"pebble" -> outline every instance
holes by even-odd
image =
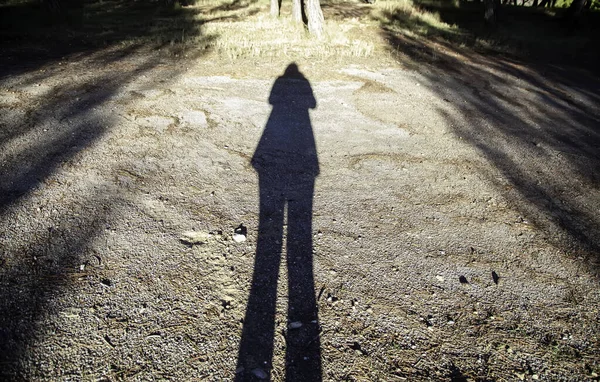
[[[188,232],[184,232],[180,238],[180,241],[186,244],[192,245],[199,244],[205,244],[209,241],[208,240],[211,235],[209,233],[198,231],[186,231]]]
[[[493,281],[496,284],[498,284],[499,280],[499,278],[498,274],[494,271],[491,272]]]
[[[252,370],[252,374],[256,377],[260,379],[266,379],[268,378],[268,374],[262,369],[258,368]]]
[[[298,321],[294,321],[296,322],[291,322],[289,325],[289,329],[297,329],[303,326],[302,322]]]
[[[240,243],[246,241],[247,229],[243,224],[240,224],[234,231],[234,233],[232,237],[233,239],[236,243]]]
[[[232,237],[235,242],[240,243],[246,241],[246,236],[242,234],[234,233]]]

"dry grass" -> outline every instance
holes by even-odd
[[[232,59],[243,57],[285,57],[302,56],[307,58],[314,57],[369,57],[375,48],[373,42],[351,36],[352,27],[334,22],[327,22],[325,38],[321,40],[314,39],[305,32],[303,25],[293,24],[289,18],[273,19],[262,14],[252,19],[235,23],[221,23],[211,25],[207,30],[220,36],[215,42],[215,51],[219,54]]]
[[[359,0],[321,0],[326,22],[324,37],[318,40],[308,35],[304,25],[291,22],[291,2],[283,2],[280,19],[269,17],[269,0],[196,0],[190,5],[183,6],[177,3],[174,8],[164,8],[153,2],[129,2],[124,0],[87,2],[84,7],[67,12],[63,19],[52,23],[37,0],[6,0],[0,3],[0,37],[19,50],[26,44],[49,51],[58,49],[76,51],[116,46],[129,51],[140,49],[158,49],[176,57],[192,56],[192,52],[212,53],[223,59],[234,60],[249,58],[311,59],[315,58],[343,60],[352,57],[380,60],[379,53],[389,51],[389,36],[405,37],[426,45],[433,42],[461,48],[521,56],[532,54],[542,57],[563,56],[577,63],[581,61],[581,52],[586,52],[587,60],[592,65],[597,55],[593,48],[598,36],[593,25],[597,25],[598,13],[590,14],[587,27],[577,31],[566,31],[556,21],[559,10],[535,9],[531,7],[503,7],[503,21],[493,34],[483,28],[481,4],[434,0],[380,0],[371,6]],[[382,38],[382,33],[387,34],[388,38]]]
[[[218,36],[211,47],[216,54],[225,58],[232,59],[251,57],[269,58],[274,57],[296,57],[300,56],[308,58],[315,57],[321,58],[334,57],[369,57],[375,49],[375,43],[367,36],[361,35],[362,27],[357,20],[326,20],[324,39],[316,39],[309,35],[303,25],[293,22],[286,7],[282,10],[282,16],[278,18],[269,17],[268,4],[265,0],[254,3],[249,3],[242,9],[220,5],[216,2],[206,2],[202,5],[196,5],[204,9],[202,18],[206,20],[214,20],[205,24],[204,33]]]
[[[417,34],[427,35],[434,31],[443,31],[453,33],[457,33],[459,28],[455,25],[449,25],[441,20],[439,13],[435,12],[430,12],[415,6],[414,2],[410,0],[397,0],[393,1],[381,1],[376,4],[376,9],[374,12],[374,17],[384,24],[395,23],[399,30],[412,35]]]

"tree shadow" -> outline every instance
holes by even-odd
[[[45,229],[35,229],[16,231],[21,235],[30,235],[29,242],[17,241],[15,237],[0,238],[4,250],[0,260],[0,379],[4,381],[22,381],[29,380],[32,370],[31,359],[27,356],[35,343],[56,328],[47,324],[47,317],[57,315],[59,308],[52,303],[73,288],[77,277],[89,280],[93,278],[86,272],[81,271],[80,264],[88,263],[91,256],[89,247],[106,226],[112,212],[113,206],[109,196],[96,193],[84,199],[83,207],[76,202],[65,205],[71,210],[71,214],[56,214],[56,221]],[[50,223],[37,221],[33,225],[42,225]]]
[[[319,166],[315,143],[308,110],[316,107],[316,102],[309,82],[298,69],[293,62],[275,82],[268,101],[274,106],[252,159],[252,164],[259,176],[260,212],[257,245],[253,276],[240,345],[236,373],[236,381],[269,379],[273,355],[278,276],[285,236],[288,289],[287,329],[283,331],[286,343],[285,369],[287,381],[321,381],[320,331],[314,284],[312,234],[312,217],[314,182],[319,173]],[[284,231],[287,209],[287,238]]]
[[[52,300],[68,290],[89,245],[102,229],[110,214],[112,200],[105,195],[98,194],[90,197],[84,205],[89,207],[70,206],[70,198],[59,206],[51,206],[56,211],[55,224],[38,221],[31,225],[41,227],[25,232],[23,226],[0,235],[0,380],[26,380],[31,367],[25,359],[31,346],[42,334],[44,317],[55,313],[51,307]],[[18,220],[19,203],[24,203],[32,192],[45,192],[46,182],[54,173],[59,172],[73,159],[92,146],[108,132],[118,119],[100,110],[125,86],[154,69],[159,63],[151,59],[133,70],[119,74],[111,73],[95,78],[101,86],[93,86],[86,81],[77,82],[51,97],[29,100],[35,107],[27,120],[11,119],[8,125],[0,124],[0,170],[0,218]]]
[[[423,76],[426,85],[446,102],[435,107],[446,120],[448,128],[457,138],[475,148],[484,160],[491,165],[484,178],[498,190],[523,218],[537,228],[549,242],[566,252],[586,258],[592,272],[597,272],[600,249],[600,220],[597,213],[600,197],[596,192],[600,179],[600,116],[598,112],[600,81],[591,73],[573,66],[551,65],[532,58],[528,60],[486,55],[468,48],[435,39],[415,38],[395,32],[383,23],[381,32],[400,61],[406,63]]]
[[[85,53],[85,59],[81,56],[72,57],[70,64],[86,65],[86,70],[96,68],[100,73],[89,77],[74,69],[67,71],[69,82],[56,79],[63,75],[60,70],[32,71],[57,59],[55,53],[29,61],[25,48],[0,65],[0,80],[8,92],[13,91],[19,100],[13,105],[0,105],[0,217],[4,220],[13,219],[17,222],[31,193],[45,193],[48,179],[69,165],[70,161],[79,156],[105,136],[121,120],[109,104],[124,93],[127,86],[147,76],[152,78],[151,85],[165,78],[175,79],[184,70],[176,67],[158,73],[154,70],[166,61],[156,54],[136,55],[137,47],[132,45],[123,47],[115,46],[110,49],[73,49],[68,53]],[[7,232],[0,232],[0,380],[27,380],[33,368],[26,358],[31,347],[42,334],[44,318],[55,313],[52,307],[52,300],[69,290],[89,245],[103,228],[110,214],[113,200],[109,196],[100,194],[91,195],[83,205],[90,207],[70,206],[68,199],[56,207],[52,217],[57,223],[28,220],[35,227],[25,232],[22,224]],[[11,48],[2,43],[0,51]]]
[[[600,56],[597,49],[599,45],[598,28],[600,17],[600,12],[590,12],[586,17],[586,27],[574,28],[563,20],[561,10],[549,12],[542,7],[503,6],[501,10],[501,22],[492,30],[483,23],[484,2],[462,2],[458,5],[450,1],[442,0],[418,0],[410,7],[399,7],[384,8],[372,15],[374,20],[379,22],[384,34],[391,34],[400,39],[410,36],[418,36],[417,40],[425,45],[434,43],[443,46],[451,45],[450,49],[464,47],[483,54],[544,63],[584,67],[591,71],[597,71]],[[398,45],[399,50],[403,45]]]
[[[225,11],[235,11],[242,10],[247,8],[251,5],[257,2],[259,0],[233,0],[233,1],[219,5],[210,9],[210,12]]]
[[[372,6],[369,4],[363,4],[351,1],[323,1],[321,5],[324,15],[329,20],[340,20],[356,18],[357,19],[362,19],[368,16],[372,10]]]
[[[0,78],[27,73],[70,58],[80,59],[102,52],[114,51],[110,58],[113,62],[127,55],[141,51],[146,53],[161,49],[167,52],[166,56],[183,56],[188,53],[193,54],[208,48],[213,37],[203,34],[203,25],[209,21],[200,19],[203,10],[197,7],[168,8],[155,1],[95,0],[76,2],[74,6],[65,6],[62,16],[58,19],[51,17],[41,1],[23,0],[0,4],[0,54],[3,58],[0,62]]]

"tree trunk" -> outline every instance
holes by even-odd
[[[318,38],[321,38],[323,34],[324,21],[324,17],[321,8],[319,0],[305,0],[305,7],[307,15],[308,21],[308,27],[309,33]]]
[[[485,6],[484,18],[485,24],[489,27],[496,27],[498,20],[498,15],[500,7],[500,0],[484,0],[484,8]]]
[[[279,17],[280,13],[280,5],[279,0],[271,0],[270,3],[270,13],[272,17]]]
[[[573,0],[573,1],[567,10],[565,14],[566,19],[574,23],[578,22],[582,14],[586,4],[589,0]]]
[[[297,23],[299,23],[303,22],[303,13],[302,0],[292,0],[292,20]]]

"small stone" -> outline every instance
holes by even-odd
[[[297,329],[303,326],[302,322],[298,321],[294,321],[296,322],[291,322],[289,325],[289,329]]]
[[[444,277],[440,275],[437,275],[436,278],[438,281],[443,282],[445,281]]]
[[[240,243],[246,241],[246,239],[247,239],[245,235],[234,233],[232,237],[235,242]]]
[[[180,238],[180,241],[185,244],[192,245],[202,244],[206,244],[211,235],[209,233],[198,231],[188,231],[184,232]]]
[[[469,283],[466,277],[462,275],[460,276],[459,277],[459,282],[462,284],[467,284]]]
[[[258,368],[252,370],[252,374],[256,377],[262,380],[262,379],[266,379],[268,378],[268,374],[262,369]]]
[[[246,241],[247,237],[247,228],[242,224],[240,224],[234,231],[234,233],[232,237],[233,239],[236,243],[240,243]]]
[[[64,316],[70,319],[80,318],[80,314],[81,310],[80,308],[69,308],[62,312],[62,313]]]
[[[493,282],[497,285],[499,281],[499,277],[497,273],[494,271],[491,272],[492,276]]]

